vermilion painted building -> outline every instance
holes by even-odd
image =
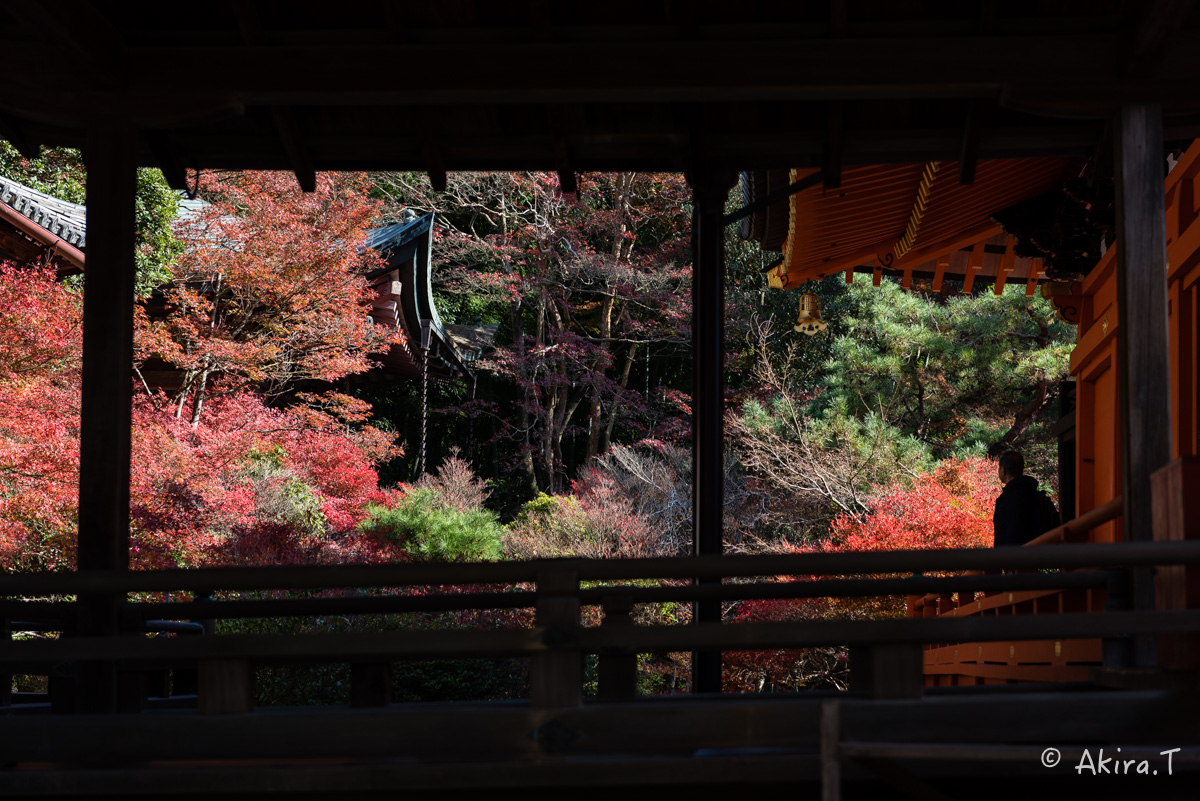
[[[1039,289],[1079,332],[1070,363],[1075,405],[1054,428],[1072,443],[1060,472],[1072,485],[1062,488],[1064,527],[1038,538],[1037,545],[1065,542],[1113,543],[1125,540],[1121,515],[1122,484],[1118,344],[1122,332],[1116,282],[1116,245],[1112,231],[1111,192],[1083,158],[982,160],[971,183],[962,182],[957,162],[857,167],[843,171],[839,188],[831,188],[814,181],[787,202],[762,209],[743,229],[762,241],[768,228],[786,221],[788,234],[778,245],[783,258],[768,271],[771,287],[786,289],[801,287],[808,281],[844,272],[848,283],[864,272],[878,285],[883,274],[898,279],[905,288],[972,293],[988,285],[998,294],[1016,282],[1030,295]],[[1196,192],[1200,166],[1200,141],[1174,152],[1163,166],[1166,219],[1172,463],[1153,475],[1155,539],[1200,539],[1200,464],[1197,460],[1197,316],[1200,273],[1200,211]],[[934,644],[925,650],[925,674],[930,685],[1048,681],[1084,681],[1104,662],[1100,639]],[[910,616],[1024,615],[1103,610],[1106,599],[1103,590],[1080,590],[915,596],[910,599]],[[1163,568],[1154,579],[1158,608],[1195,608],[1200,602],[1200,572],[1181,568]],[[1160,665],[1178,669],[1200,666],[1196,637],[1164,636],[1158,640]],[[749,203],[766,196],[765,181],[748,173],[742,180]],[[821,175],[819,170],[792,170],[793,185]]]

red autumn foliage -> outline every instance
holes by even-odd
[[[393,436],[368,425],[370,406],[340,393],[295,394],[292,408],[272,408],[267,400],[301,380],[332,380],[369,366],[368,354],[389,345],[396,335],[370,322],[364,271],[377,262],[358,248],[374,207],[361,176],[323,176],[313,196],[291,190],[291,177],[254,173],[208,185],[218,202],[186,227],[190,248],[177,267],[174,282],[166,289],[166,315],[140,316],[137,335],[141,356],[156,355],[181,369],[184,387],[174,396],[138,392],[133,414],[131,482],[131,562],[135,568],[395,558],[384,546],[363,541],[356,529],[368,504],[387,502],[373,465],[396,454]],[[68,569],[74,564],[78,469],[81,295],[55,281],[53,272],[0,265],[0,560],[0,568],[18,570]]]
[[[918,476],[912,484],[879,489],[865,516],[840,515],[833,521],[830,538],[816,546],[800,547],[781,544],[776,549],[782,552],[842,552],[917,549],[988,547],[992,540],[992,512],[999,489],[993,464],[984,458],[947,459],[930,472]],[[778,687],[837,685],[845,669],[845,649],[818,649],[729,652],[726,656],[724,678],[727,689],[746,690],[760,689],[767,684]],[[830,599],[767,599],[740,603],[733,617],[736,622],[759,622],[826,619],[832,617],[863,619],[904,615],[904,598],[898,597]],[[779,577],[778,581],[796,581],[797,577]]]
[[[332,381],[370,368],[369,354],[383,351],[399,339],[396,330],[373,324],[368,314],[373,296],[364,275],[382,262],[361,245],[378,204],[369,198],[370,185],[364,174],[321,173],[314,193],[302,193],[290,173],[248,172],[223,175],[204,174],[203,193],[213,204],[179,226],[178,233],[186,248],[172,269],[173,279],[164,290],[165,316],[139,318],[137,341],[140,357],[164,360],[181,372],[181,387],[173,394],[178,414],[188,405],[195,422],[209,397],[228,392],[252,389],[272,398],[304,380]]]
[[[259,397],[245,392],[214,400],[200,423],[195,426],[174,416],[168,407],[158,409],[150,399],[139,399],[135,409],[134,460],[131,488],[135,559],[146,566],[293,563],[333,560],[356,535],[354,528],[364,517],[366,505],[385,501],[369,454],[343,433],[311,427],[289,411],[267,408]]]
[[[81,297],[55,281],[54,270],[18,268],[4,262],[0,266],[0,400],[0,566],[53,568],[63,565],[56,544],[73,529],[77,497],[79,392],[81,341]]]

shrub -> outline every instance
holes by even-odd
[[[420,478],[416,484],[418,488],[431,490],[436,496],[440,505],[462,511],[482,510],[490,494],[486,482],[475,475],[469,463],[458,456],[458,452],[456,448],[434,474],[426,474]]]
[[[445,505],[437,492],[427,486],[408,490],[392,507],[374,506],[368,508],[368,519],[359,527],[365,532],[401,545],[409,556],[419,561],[491,561],[501,556],[504,529],[493,512],[482,509],[462,509]]]

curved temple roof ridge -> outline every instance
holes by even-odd
[[[430,212],[420,217],[410,216],[401,222],[368,231],[365,246],[378,252],[385,262],[385,266],[369,273],[367,277],[376,293],[372,314],[377,323],[392,326],[404,332],[406,342],[394,345],[379,361],[392,372],[415,378],[420,377],[427,361],[430,378],[441,381],[464,379],[474,388],[475,378],[466,365],[490,346],[497,326],[464,327],[444,324],[437,310],[432,291],[432,231],[436,213]]]
[[[0,176],[0,200],[28,219],[69,244],[80,249],[86,247],[86,206],[62,200],[26,186],[10,178]]]

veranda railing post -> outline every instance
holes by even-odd
[[[535,625],[542,630],[539,638],[549,649],[532,656],[530,667],[530,695],[532,706],[545,708],[579,706],[582,701],[583,666],[581,653],[576,648],[562,647],[563,639],[580,623],[579,581],[575,571],[548,570],[538,573]]]
[[[354,707],[366,707],[387,706],[391,701],[391,677],[390,662],[371,662],[369,663],[352,663],[350,667],[351,674],[350,705]]]
[[[9,707],[12,703],[12,686],[13,676],[6,670],[0,670],[0,707]],[[10,616],[6,613],[0,613],[0,639],[6,642],[12,640],[11,621]]]
[[[819,741],[821,773],[821,801],[841,801],[840,763],[840,720],[839,701],[828,699],[821,702]]]
[[[636,697],[637,654],[631,650],[618,653],[600,654],[598,661],[598,697],[602,700],[629,700]],[[617,629],[627,628],[633,625],[631,614],[633,605],[631,596],[622,594],[605,597],[603,603],[604,615],[602,627]]]
[[[1131,586],[1131,570],[1121,570],[1115,569],[1109,571],[1105,594],[1105,612],[1126,611],[1131,608],[1130,590]],[[1132,642],[1127,635],[1102,637],[1102,654],[1105,668],[1125,668],[1131,666],[1133,657]]]

